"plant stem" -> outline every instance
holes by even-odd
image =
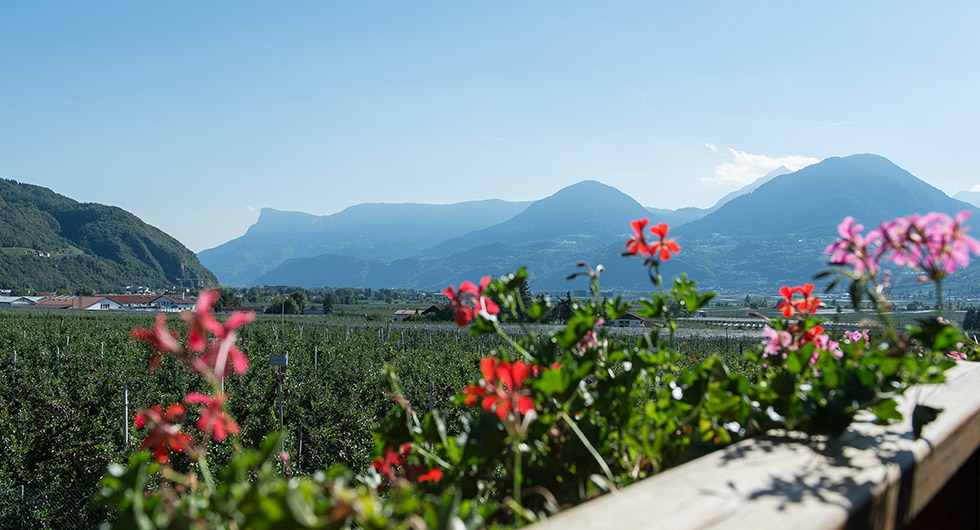
[[[655,261],[651,264],[648,273],[651,279],[658,289],[666,305],[668,300],[666,292],[664,288],[662,276],[659,271],[659,262]],[[674,348],[674,343],[676,331],[676,325],[672,318],[670,306],[667,306],[664,315],[664,320],[668,328],[670,335],[669,343],[671,348]]]
[[[208,464],[206,458],[206,452],[202,452],[201,456],[198,459],[198,465],[205,482],[212,495],[216,493],[216,486]]]
[[[534,361],[533,357],[521,346],[515,341],[506,333],[503,331],[498,322],[494,322],[493,324],[496,331],[512,348],[523,356],[529,361]]]
[[[519,440],[513,443],[514,455],[514,486],[513,497],[518,506],[522,508],[521,499],[522,496],[521,491],[522,475],[521,471],[522,465],[522,454],[520,450],[520,444]],[[515,510],[515,526],[521,526],[522,518],[519,510]]]
[[[602,458],[597,451],[577,425],[568,415],[564,410],[559,412],[561,418],[567,423],[583,444],[592,455],[602,469],[610,483],[611,487],[615,485],[615,483],[610,469],[606,463]]]

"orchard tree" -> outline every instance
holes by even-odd
[[[299,309],[299,313],[302,313],[305,309],[307,305],[308,301],[306,294],[301,291],[297,290],[292,293],[289,296],[294,302]]]
[[[265,311],[266,314],[301,314],[301,310],[292,297],[283,297],[276,297]]]

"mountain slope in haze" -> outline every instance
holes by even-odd
[[[242,236],[219,246],[199,253],[200,260],[215,272],[223,284],[237,286],[255,284],[262,274],[291,259],[330,254],[369,260],[373,259],[390,260],[411,257],[423,250],[447,239],[502,222],[522,211],[529,203],[493,199],[442,205],[405,203],[401,204],[366,203],[352,206],[336,214],[320,216],[297,212],[285,212],[267,208],[262,209],[259,220]]]
[[[428,253],[447,253],[466,249],[475,244],[505,243],[510,245],[531,244],[538,242],[559,242],[568,247],[593,248],[605,245],[609,238],[621,236],[629,231],[629,220],[646,217],[646,209],[631,197],[615,188],[596,181],[588,180],[565,187],[552,195],[534,202],[523,211],[505,222],[449,240],[430,249]]]
[[[953,195],[953,198],[970,204],[976,207],[980,208],[980,191],[960,191]]]
[[[42,290],[54,290],[64,287],[90,286],[97,290],[116,291],[126,285],[141,285],[157,288],[179,285],[181,278],[199,280],[208,286],[218,282],[211,272],[201,265],[194,253],[173,238],[121,208],[92,203],[80,203],[42,187],[0,178],[0,250],[0,282],[1,286]],[[25,253],[25,249],[43,251],[48,257]]]
[[[630,220],[646,216],[645,209],[631,197],[614,188],[595,181],[584,181],[565,188],[548,197],[534,202],[520,213],[501,223],[448,240],[418,254],[418,259],[376,264],[372,269],[363,262],[357,262],[358,272],[353,273],[342,265],[346,262],[339,256],[330,254],[293,260],[270,270],[256,279],[257,283],[275,285],[290,284],[301,279],[309,285],[338,285],[339,279],[352,279],[359,282],[383,276],[397,282],[391,287],[409,287],[425,289],[440,289],[451,282],[457,284],[476,275],[497,275],[511,272],[523,265],[528,265],[534,275],[544,275],[554,270],[569,271],[578,260],[613,241],[629,237]],[[411,272],[395,271],[398,267],[411,267]]]
[[[705,209],[694,207],[686,207],[675,210],[647,207],[652,222],[658,223],[665,222],[675,227],[697,220],[717,210],[735,198],[750,193],[762,185],[776,177],[791,172],[787,167],[780,166],[739,189],[725,195],[709,208]]]
[[[714,287],[731,287],[759,285],[801,284],[826,265],[825,247],[837,238],[836,226],[847,216],[853,216],[869,229],[883,221],[910,214],[937,211],[953,215],[963,210],[980,213],[975,207],[947,196],[940,190],[917,178],[885,158],[876,155],[863,154],[829,158],[793,173],[779,176],[749,194],[733,199],[715,212],[677,229],[673,234],[686,248],[690,256],[704,268],[715,271]]]

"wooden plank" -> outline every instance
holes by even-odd
[[[621,528],[708,529],[753,528],[805,529],[868,528],[887,530],[903,527],[922,510],[980,445],[980,364],[962,363],[949,372],[947,383],[911,390],[900,404],[907,420],[891,425],[877,425],[869,413],[861,416],[842,436],[833,439],[817,438],[806,440],[797,435],[778,432],[731,446],[565,512],[535,526],[539,530],[573,527],[586,529]],[[911,411],[915,400],[945,409],[938,419],[924,428],[922,439],[914,440],[911,431]],[[976,509],[968,502],[965,509]]]

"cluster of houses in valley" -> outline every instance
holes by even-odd
[[[66,309],[96,311],[133,311],[156,312],[177,312],[193,310],[196,303],[196,297],[176,295],[136,294],[113,294],[89,296],[73,296],[69,295],[59,296],[52,293],[43,293],[36,296],[0,296],[0,308],[49,309]]]

